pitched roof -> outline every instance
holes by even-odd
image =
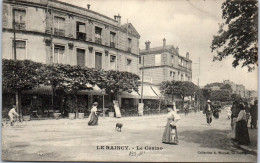
[[[126,33],[136,36],[138,38],[140,38],[140,35],[131,23],[128,23],[118,26]]]

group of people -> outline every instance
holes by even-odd
[[[250,140],[248,130],[248,122],[250,115],[251,117],[251,121],[250,125],[252,130],[253,126],[255,128],[257,128],[257,114],[258,102],[256,99],[254,102],[254,105],[250,107],[249,106],[247,102],[244,103],[236,101],[233,104],[231,110],[232,114],[231,112],[231,137],[232,141],[237,143],[241,145],[246,145],[250,144]]]

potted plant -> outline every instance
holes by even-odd
[[[82,104],[81,103],[78,107],[79,112],[78,115],[79,120],[80,119],[84,119],[84,114],[85,106]]]
[[[67,115],[69,115],[69,119],[75,119],[76,115],[77,105],[75,101],[73,99],[69,98],[67,101],[67,106],[69,110],[69,114]]]

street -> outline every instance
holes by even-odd
[[[180,113],[181,119],[178,124],[179,145],[173,145],[161,143],[162,136],[166,122],[166,115],[159,115],[139,117],[124,117],[119,119],[106,117],[99,117],[99,126],[87,126],[88,119],[81,119],[71,120],[67,119],[53,120],[29,121],[25,127],[12,127],[8,126],[2,128],[2,160],[23,161],[166,161],[177,162],[181,161],[203,162],[205,161],[210,162],[256,162],[257,156],[252,154],[246,153],[232,144],[230,140],[230,120],[227,119],[226,112],[222,111],[219,119],[214,119],[211,126],[207,126],[205,116],[201,112],[195,113],[190,113],[187,117]],[[122,132],[115,131],[115,126],[117,122],[123,123]]]

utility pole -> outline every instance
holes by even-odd
[[[144,55],[142,59],[143,60],[142,73],[142,79],[141,92],[141,103],[143,103],[143,87],[144,73]]]
[[[12,10],[12,16],[13,14],[12,18],[13,22],[12,24],[13,28],[13,35],[14,33],[13,42],[14,57],[14,60],[17,60],[16,49],[16,34],[15,19],[15,9]],[[16,103],[17,111],[20,116],[19,103],[19,94],[17,90],[15,93]]]

